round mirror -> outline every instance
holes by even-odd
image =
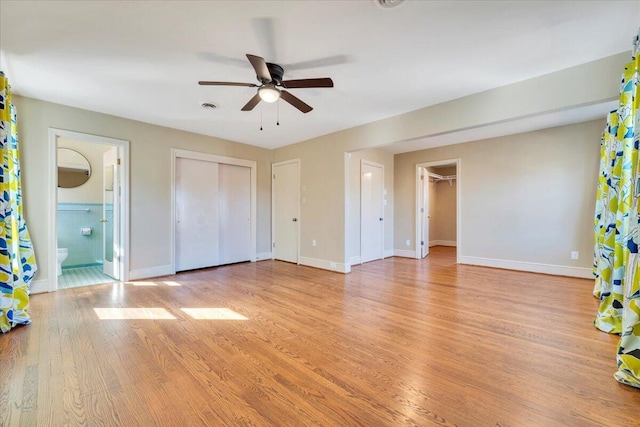
[[[87,182],[91,174],[91,168],[88,160],[81,154],[74,150],[66,148],[58,148],[57,152],[58,180],[58,187],[65,188],[72,188],[77,187]]]

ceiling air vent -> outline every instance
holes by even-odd
[[[215,109],[219,107],[216,104],[207,102],[205,102],[201,104],[202,108],[207,109]]]
[[[395,8],[401,5],[406,0],[373,0],[378,6],[384,9],[390,9]]]

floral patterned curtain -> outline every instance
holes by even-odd
[[[30,323],[29,309],[29,285],[37,268],[34,254],[28,230],[22,214],[22,202],[16,112],[11,100],[11,91],[6,78],[0,70],[0,152],[2,156],[2,161],[0,167],[0,329],[4,334],[17,325]]]
[[[640,171],[638,161],[638,154],[640,147],[640,100],[637,96],[639,83],[640,48],[637,35],[634,42],[632,61],[625,66],[621,82],[619,105],[617,110],[609,114],[607,124],[601,140],[601,159],[595,215],[595,233],[594,274],[596,278],[594,295],[600,299],[600,305],[594,324],[602,331],[621,334],[617,355],[617,371],[614,376],[618,381],[640,388],[640,259],[638,255],[640,211],[638,201],[640,194]]]

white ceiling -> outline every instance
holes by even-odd
[[[640,22],[640,2],[590,1],[407,1],[394,9],[384,10],[372,0],[332,1],[12,1],[0,0],[0,67],[8,76],[16,94],[264,147],[279,147],[591,61],[631,49],[631,41]],[[305,115],[283,102],[280,106],[280,126],[276,126],[276,104],[261,104],[252,112],[241,112],[241,107],[255,94],[255,88],[198,86],[197,80],[255,82],[255,74],[245,56],[248,52],[285,66],[285,79],[333,77],[334,89],[295,89],[290,91],[315,109]],[[214,110],[200,108],[202,102],[213,102],[220,107]],[[262,114],[264,131],[259,131]]]

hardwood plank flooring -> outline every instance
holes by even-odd
[[[592,327],[598,301],[591,295],[593,281],[493,269],[455,264],[455,248],[436,247],[426,260],[391,258],[354,267],[351,274],[345,275],[274,261],[242,264],[192,272],[140,282],[106,284],[35,295],[31,299],[33,324],[0,336],[0,426],[56,426],[60,425],[149,426],[430,426],[640,426],[640,391],[614,381],[616,338]],[[94,309],[139,309],[114,314],[130,318],[108,319],[113,313]],[[187,310],[209,308],[202,317]]]

